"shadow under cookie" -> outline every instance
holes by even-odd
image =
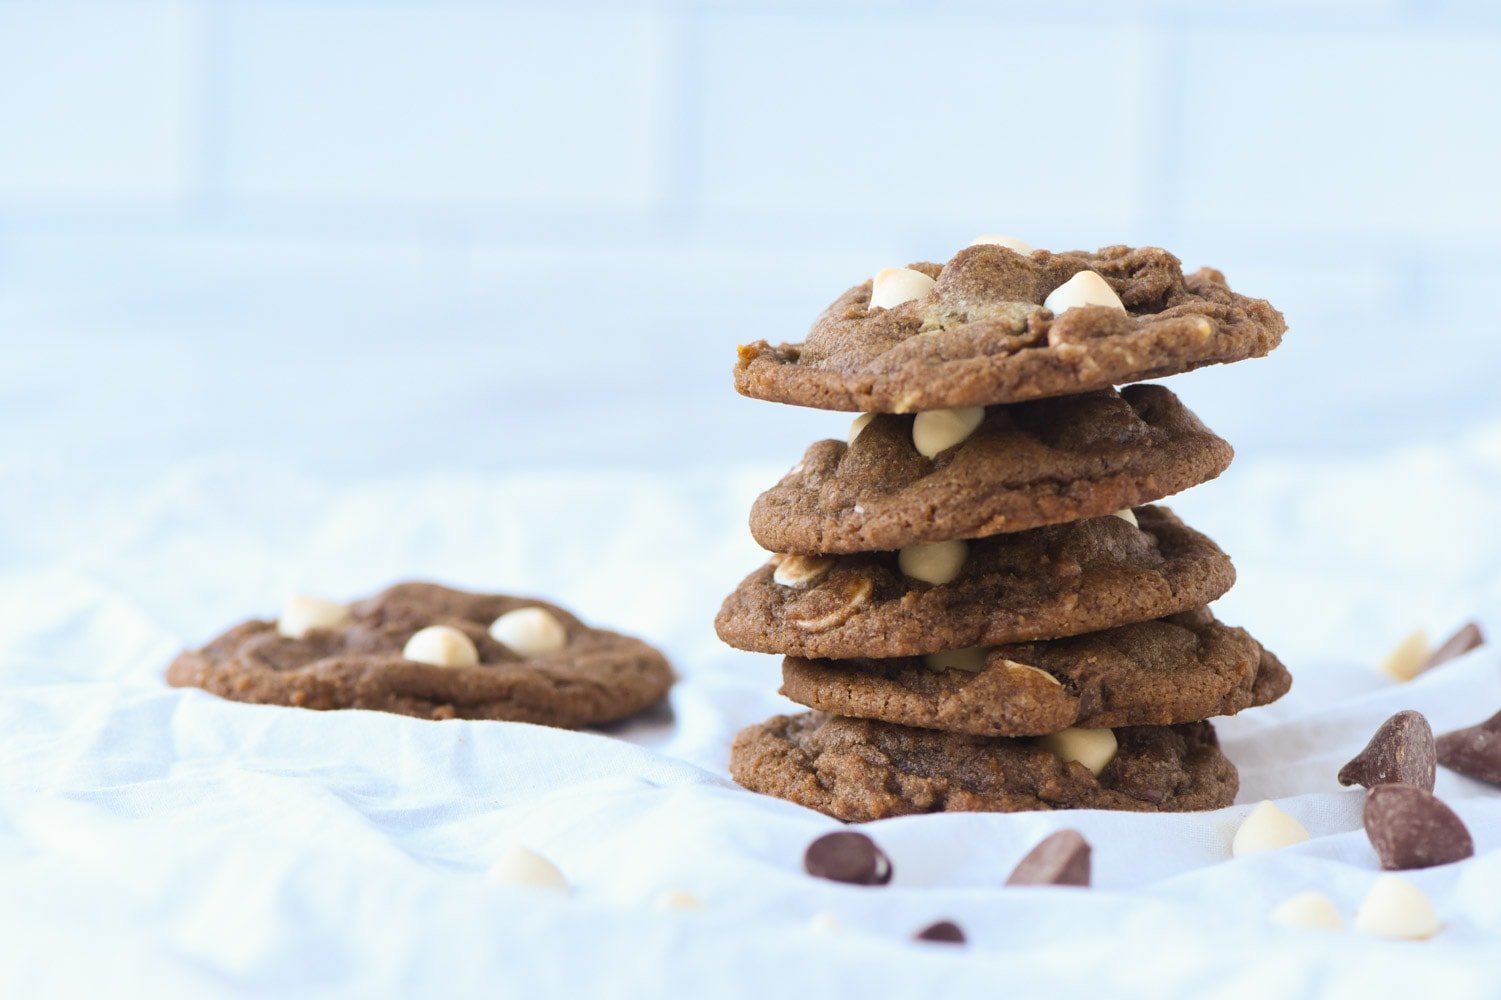
[[[319,709],[372,709],[432,719],[466,718],[516,721],[571,728],[619,720],[659,702],[674,680],[664,655],[641,640],[590,627],[558,606],[534,599],[470,593],[427,583],[403,583],[350,606],[348,623],[292,639],[279,634],[275,621],[252,620],[235,627],[200,649],[179,654],[166,673],[170,685],[199,687],[231,700]],[[567,644],[552,652],[520,657],[490,635],[489,625],[505,613],[526,608],[543,608],[564,627]],[[474,644],[480,662],[473,666],[441,666],[405,659],[402,650],[415,632],[433,625],[449,626],[465,634]]]
[[[782,798],[846,821],[866,821],[902,815],[951,811],[1007,812],[1080,808],[1165,812],[1217,809],[1232,804],[1238,789],[1237,770],[1220,752],[1212,726],[1204,722],[1172,727],[1142,727],[1117,729],[1118,751],[1098,776],[1077,761],[1066,761],[1028,740],[969,736],[814,713],[777,717],[742,730],[734,741],[729,769],[737,782],[750,790]]]
[[[814,658],[901,657],[979,645],[995,645],[1074,635],[1125,622],[1142,621],[1200,607],[1224,595],[1236,578],[1230,561],[1212,540],[1183,524],[1169,509],[1147,505],[1135,510],[1136,526],[1123,518],[1108,516],[970,541],[957,577],[937,586],[903,574],[897,552],[851,554],[814,560],[816,576],[793,586],[776,582],[777,564],[767,564],[748,576],[725,601],[715,621],[720,638],[739,649]]]

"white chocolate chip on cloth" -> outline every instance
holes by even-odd
[[[562,608],[536,600],[466,592],[428,583],[403,583],[348,606],[348,618],[341,626],[309,628],[299,639],[283,636],[277,622],[251,620],[235,627],[199,649],[182,652],[169,667],[166,678],[174,686],[196,686],[233,700],[320,709],[365,708],[435,719],[462,718],[510,720],[572,728],[614,721],[638,713],[662,699],[674,678],[663,654],[640,640],[588,626]]]
[[[1233,293],[1221,273],[1208,267],[1186,275],[1176,257],[1161,248],[1107,247],[1095,253],[1034,251],[1007,237],[982,237],[944,264],[922,263],[888,271],[845,292],[818,317],[802,343],[774,345],[764,340],[740,347],[734,383],[740,393],[759,399],[835,410],[897,413],[1003,403],[1078,393],[1264,355],[1278,346],[1287,324],[1266,301]],[[1103,303],[1107,308],[1078,308]]]
[[[1308,831],[1295,819],[1287,814],[1270,801],[1261,801],[1247,814],[1234,834],[1231,850],[1232,856],[1241,857],[1266,851],[1279,849],[1307,841],[1309,837]]]
[[[498,859],[487,871],[485,879],[492,884],[504,886],[517,886],[566,891],[569,885],[562,872],[548,859],[520,844],[510,844],[501,853]]]

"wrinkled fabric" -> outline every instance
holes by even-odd
[[[675,475],[561,472],[497,478],[466,474],[337,485],[227,465],[188,466],[135,494],[76,498],[25,539],[12,509],[0,537],[0,744],[0,996],[145,996],[708,996],[929,994],[1155,996],[1482,996],[1501,992],[1501,791],[1440,770],[1437,792],[1471,827],[1475,859],[1407,876],[1432,897],[1446,930],[1425,944],[1277,928],[1265,916],[1281,899],[1310,888],[1329,893],[1349,919],[1379,871],[1360,822],[1362,792],[1338,787],[1334,773],[1394,711],[1418,708],[1441,733],[1501,710],[1501,642],[1400,685],[1382,677],[1374,664],[1408,629],[1426,625],[1434,641],[1471,616],[1501,639],[1500,427],[1450,446],[1333,463],[1241,461],[1223,478],[1168,503],[1234,558],[1241,582],[1216,608],[1225,621],[1247,627],[1286,660],[1296,680],[1286,700],[1220,723],[1223,746],[1243,775],[1237,806],[1200,815],[1031,814],[915,816],[863,826],[893,858],[894,883],[874,889],[819,882],[801,872],[802,849],[835,820],[739,789],[726,777],[727,748],[737,728],[794,707],[777,696],[778,658],[733,652],[712,635],[717,603],[761,558],[743,525],[751,500],[780,470],[719,467]],[[636,633],[665,647],[682,677],[667,708],[603,733],[235,704],[161,683],[170,656],[298,590],[349,599],[412,577],[555,598],[592,622]],[[1080,829],[1094,846],[1094,889],[1002,889],[1011,867],[1039,838],[1063,826]],[[1262,798],[1272,798],[1310,829],[1310,841],[1275,853],[1230,859],[1235,824]],[[487,884],[484,870],[514,840],[552,858],[574,886],[567,895]],[[965,948],[909,942],[914,932],[941,918],[959,922],[971,941]],[[662,910],[656,897],[678,888],[703,899],[702,911]],[[814,915],[831,914],[840,929],[812,929]]]

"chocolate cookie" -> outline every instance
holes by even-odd
[[[1134,511],[1139,527],[1120,517],[1107,516],[970,541],[956,578],[938,586],[904,574],[896,552],[801,558],[802,574],[793,586],[776,582],[780,562],[769,563],[747,577],[722,606],[715,623],[720,638],[736,648],[814,658],[900,657],[980,645],[990,646],[1073,635],[1193,609],[1219,598],[1236,578],[1230,561],[1212,540],[1186,526],[1167,507],[1143,506]]]
[[[1146,385],[991,408],[967,438],[929,458],[920,453],[913,439],[914,417],[883,414],[865,426],[851,444],[827,439],[811,446],[800,463],[754,503],[749,526],[761,547],[780,553],[835,554],[899,549],[913,544],[981,537],[1101,516],[1159,499],[1216,477],[1229,465],[1233,449],[1209,430],[1165,387]]]
[[[1180,724],[1233,713],[1276,700],[1288,691],[1292,681],[1283,664],[1242,629],[1222,625],[1205,608],[1200,610],[1069,638],[999,646],[975,653],[963,666],[944,668],[945,657],[881,659],[817,660],[789,657],[784,661],[782,694],[808,707],[837,714],[983,736],[1031,736],[1077,727],[1090,728]]]
[[[918,263],[911,267],[938,281],[926,294],[891,308],[871,308],[872,281],[849,289],[820,315],[803,343],[774,347],[764,341],[741,347],[734,380],[739,393],[760,399],[835,410],[904,413],[932,409],[1014,402],[1089,391],[1267,354],[1279,344],[1287,324],[1269,303],[1231,292],[1220,272],[1206,268],[1185,276],[1178,259],[1163,249],[1111,246],[1094,253],[1036,251],[1027,256],[1001,246],[983,245],[963,249],[947,264]],[[1056,316],[1041,303],[1052,292],[1082,270],[1099,273],[1119,298],[1125,310],[1096,305],[1068,309]]]
[[[1205,722],[1167,728],[1128,728],[1117,731],[1118,751],[1098,776],[1077,761],[1066,761],[1027,740],[968,736],[812,713],[774,718],[741,730],[733,743],[730,766],[734,779],[748,789],[783,798],[847,821],[866,821],[901,815],[947,811],[1015,811],[1074,808],[1099,808],[1135,811],[1188,811],[1220,808],[1233,802],[1239,784],[1234,766],[1220,753],[1212,727]]]
[[[329,628],[314,628],[298,639],[280,634],[276,621],[252,620],[235,627],[199,650],[184,652],[170,665],[166,678],[173,686],[196,686],[233,700],[321,709],[364,708],[435,719],[464,718],[518,721],[573,728],[620,719],[660,701],[674,679],[663,654],[640,640],[589,627],[560,607],[534,599],[470,593],[427,583],[403,583],[350,606],[345,622]],[[491,625],[510,611],[540,607],[561,627],[561,649],[521,656],[491,635]],[[432,626],[446,626],[466,635],[478,657],[475,665],[439,666],[404,658],[403,651],[415,633]]]

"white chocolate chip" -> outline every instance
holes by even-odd
[[[317,629],[332,629],[344,624],[350,616],[346,606],[320,597],[301,595],[293,595],[286,600],[277,623],[277,632],[284,637],[294,639],[304,638],[310,631]]]
[[[1131,508],[1124,508],[1110,515],[1119,518],[1129,523],[1134,527],[1140,527],[1136,516]]]
[[[898,555],[898,564],[902,573],[911,578],[935,585],[945,585],[957,578],[966,563],[968,544],[960,539],[926,544],[918,544],[901,549]]]
[[[1269,918],[1273,923],[1288,927],[1340,931],[1344,929],[1345,922],[1335,903],[1325,894],[1315,891],[1306,891],[1290,897],[1271,911]]]
[[[908,268],[886,268],[877,273],[873,280],[869,308],[883,308],[888,309],[925,296],[936,284],[935,280],[922,272]]]
[[[1007,659],[1002,661],[1003,666],[1009,671],[1027,671],[1040,676],[1054,686],[1061,687],[1062,683],[1057,677],[1046,671],[1034,666]]]
[[[814,915],[809,922],[809,929],[818,933],[838,933],[842,928],[841,923],[832,914],[821,912]]]
[[[1431,651],[1428,639],[1424,630],[1418,629],[1407,635],[1387,655],[1380,666],[1382,672],[1399,681],[1410,681],[1420,672]]]
[[[914,420],[912,434],[914,443],[919,453],[925,457],[932,458],[947,449],[964,441],[979,427],[985,416],[984,406],[924,411],[917,414]]]
[[[1072,308],[1082,306],[1105,306],[1124,311],[1123,303],[1108,283],[1098,273],[1091,271],[1081,271],[1057,288],[1045,298],[1043,305],[1057,316]]]
[[[1098,776],[1116,755],[1119,743],[1111,729],[1068,728],[1060,732],[1043,736],[1038,739],[1038,745],[1065,761],[1078,761]]]
[[[998,234],[984,234],[974,239],[968,246],[989,245],[998,245],[1012,250],[1023,255],[1030,255],[1035,249],[1028,244],[1014,237]]]
[[[569,886],[561,871],[547,859],[519,844],[513,844],[506,848],[499,858],[486,873],[486,880],[493,884],[508,886],[525,886],[565,891]]]
[[[849,429],[847,439],[848,443],[853,444],[860,434],[876,417],[876,413],[865,413],[856,417],[852,422]]]
[[[538,607],[526,607],[513,610],[498,617],[489,628],[490,636],[518,655],[525,657],[534,656],[557,651],[567,645],[568,639],[566,628],[546,609]]]
[[[675,910],[704,910],[704,903],[692,893],[679,889],[663,891],[656,899],[656,904],[660,909]]]
[[[477,650],[472,640],[463,632],[450,626],[438,625],[424,628],[415,633],[407,642],[402,653],[403,658],[412,661],[442,667],[464,667],[477,665],[479,661]]]
[[[1355,919],[1355,929],[1364,934],[1391,939],[1421,940],[1432,937],[1442,929],[1442,924],[1432,904],[1424,893],[1410,882],[1400,876],[1388,874],[1378,878],[1358,909]]]
[[[1298,821],[1280,809],[1272,801],[1264,800],[1254,807],[1241,823],[1233,837],[1231,853],[1236,858],[1264,851],[1280,849],[1309,840],[1309,833]]]
[[[929,654],[923,657],[926,668],[936,671],[952,669],[973,673],[977,673],[985,669],[986,661],[989,651],[988,647],[978,646]]]
[[[852,576],[812,592],[784,611],[784,618],[794,627],[806,632],[816,633],[842,625],[870,600],[874,587],[873,580],[864,576]],[[802,603],[811,600],[811,605]]]
[[[834,564],[833,559],[817,556],[792,554],[783,556],[779,560],[773,575],[774,582],[780,585],[800,589],[809,587],[827,574]]]

